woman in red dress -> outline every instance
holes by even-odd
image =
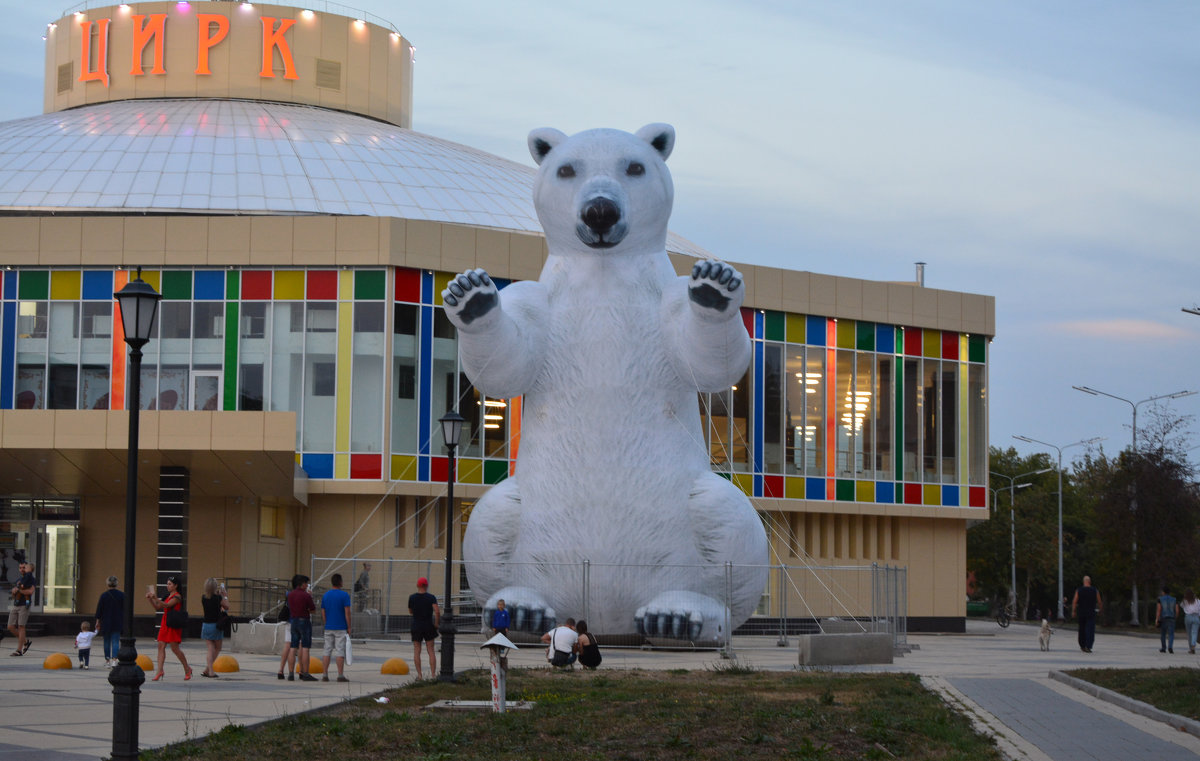
[[[158,648],[157,657],[157,672],[152,681],[159,681],[163,676],[166,645],[170,645],[172,651],[180,661],[185,671],[185,681],[191,679],[192,671],[180,647],[182,639],[182,629],[171,627],[166,624],[166,612],[183,606],[182,590],[179,578],[172,575],[167,581],[167,596],[162,599],[157,598],[152,591],[148,591],[146,596],[156,610],[163,612],[157,639]]]

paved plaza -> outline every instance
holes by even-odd
[[[1008,757],[1038,761],[1155,759],[1159,761],[1200,758],[1200,737],[1088,694],[1050,677],[1050,672],[1086,667],[1200,667],[1200,656],[1186,655],[1186,641],[1172,656],[1158,653],[1157,638],[1099,634],[1092,655],[1080,652],[1072,630],[1057,632],[1050,653],[1038,650],[1036,628],[1018,623],[1003,631],[993,622],[971,620],[966,635],[909,635],[913,650],[890,665],[855,667],[860,671],[902,671],[915,673],[973,720],[979,729],[994,735]],[[237,653],[242,671],[215,679],[201,678],[205,652],[200,640],[190,640],[183,646],[196,675],[186,683],[178,662],[168,655],[165,680],[145,683],[141,696],[140,746],[148,748],[206,734],[230,724],[251,724],[328,705],[409,683],[414,678],[380,675],[382,661],[395,655],[411,661],[410,642],[355,644],[355,663],[347,669],[350,683],[277,681],[278,656]],[[39,638],[25,657],[0,657],[0,761],[84,761],[106,757],[111,749],[112,693],[98,648],[94,646],[92,670],[44,671],[43,659],[52,652],[73,653],[71,638]],[[717,653],[606,649],[603,669],[702,669],[719,660]],[[735,640],[737,658],[742,664],[771,671],[796,668],[796,639],[781,648],[773,638]],[[486,654],[478,649],[479,642],[460,642],[456,654],[457,669],[487,668]],[[543,649],[530,646],[509,656],[511,666],[545,666]],[[153,655],[153,643],[139,641],[143,652]]]

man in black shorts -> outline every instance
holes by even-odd
[[[408,603],[410,614],[412,618],[411,634],[414,650],[414,662],[418,681],[423,678],[421,664],[421,643],[425,642],[430,666],[431,677],[435,677],[437,670],[434,643],[438,633],[437,628],[440,624],[440,611],[436,597],[428,592],[428,579],[421,576],[417,581],[417,592],[410,595]]]

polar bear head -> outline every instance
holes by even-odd
[[[570,136],[550,127],[532,130],[527,143],[539,168],[534,187],[534,204],[552,253],[579,253],[638,254],[664,251],[673,197],[673,183],[665,162],[673,149],[675,130],[668,124],[649,124],[633,134],[613,129],[593,129]]]

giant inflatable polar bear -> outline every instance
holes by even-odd
[[[665,161],[673,149],[674,128],[654,123],[633,134],[604,128],[568,136],[554,129],[534,129],[527,142],[539,169],[534,186],[534,201],[550,253],[538,281],[517,282],[499,292],[483,269],[458,275],[442,293],[446,314],[458,329],[462,368],[481,393],[496,398],[523,396],[524,412],[515,475],[490,489],[474,506],[462,545],[470,587],[487,611],[504,598],[518,628],[541,632],[559,617],[588,615],[590,630],[718,642],[752,613],[766,584],[767,544],[762,523],[743,492],[710,470],[696,392],[724,392],[743,375],[751,355],[750,342],[739,312],[745,289],[739,272],[713,259],[697,263],[689,277],[676,276],[664,248],[674,189]]]

